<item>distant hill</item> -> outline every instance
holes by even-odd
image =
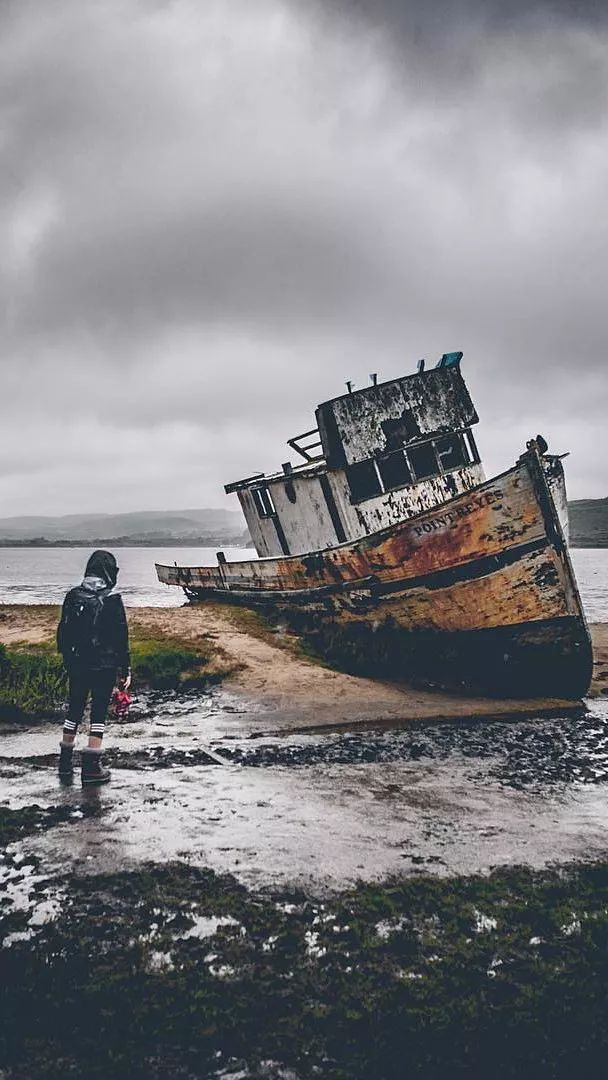
[[[240,511],[209,508],[171,511],[148,511],[113,514],[68,515],[59,517],[29,516],[0,518],[0,545],[17,544],[66,544],[70,543],[161,546],[165,543],[238,546],[251,546],[251,540]],[[595,500],[578,500],[569,503],[571,545],[581,547],[608,547],[608,499]]]
[[[71,542],[98,543],[109,541],[126,543],[159,544],[166,542],[203,542],[233,544],[237,545],[250,543],[249,537],[240,511],[208,508],[171,511],[147,511],[113,514],[64,515],[59,517],[43,516],[25,516],[0,519],[0,543],[26,543],[30,542],[65,543]]]
[[[596,500],[577,500],[569,503],[570,525],[570,541],[572,546],[587,547],[608,547],[608,498]]]

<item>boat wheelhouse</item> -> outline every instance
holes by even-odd
[[[225,490],[238,496],[255,548],[260,557],[302,554],[354,540],[429,510],[481,484],[485,477],[472,429],[479,421],[460,370],[461,352],[445,354],[434,369],[425,371],[422,362],[417,373],[380,384],[376,382],[325,402],[316,409],[317,427],[289,441],[290,447],[304,460],[297,467],[286,461],[281,471],[270,475],[257,474],[226,486]]]

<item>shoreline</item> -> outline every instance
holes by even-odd
[[[402,682],[364,678],[327,667],[316,658],[306,655],[299,638],[281,627],[273,628],[251,610],[228,608],[215,603],[177,608],[133,607],[127,609],[129,625],[139,632],[174,640],[189,646],[215,650],[227,665],[226,686],[249,707],[243,725],[249,735],[289,734],[374,725],[395,725],[415,721],[457,720],[472,717],[501,718],[563,714],[579,710],[580,703],[558,699],[495,699],[417,688]],[[53,605],[0,605],[0,644],[11,646],[19,644],[39,645],[53,643],[59,609]],[[594,674],[588,697],[608,695],[608,623],[595,623],[590,626],[594,648]]]
[[[64,548],[87,549],[105,547],[154,549],[155,548],[165,548],[169,550],[175,547],[181,547],[190,548],[194,547],[211,548],[224,546],[235,549],[251,550],[251,543],[244,543],[241,538],[225,539],[202,536],[187,538],[176,538],[160,537],[145,541],[138,540],[127,537],[117,537],[105,539],[83,540],[74,539],[61,540],[22,541],[7,539],[0,539],[0,549],[39,549]]]

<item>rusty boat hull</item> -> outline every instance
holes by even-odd
[[[587,692],[592,672],[592,646],[556,505],[538,452],[535,448],[523,455],[512,469],[433,509],[362,538],[306,555],[267,558],[230,563],[220,560],[215,567],[156,566],[159,581],[182,588],[190,600],[220,600],[256,607],[281,617],[305,633],[327,657],[369,674],[415,679],[427,684],[510,697],[559,697],[578,700]]]

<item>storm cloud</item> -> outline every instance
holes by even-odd
[[[222,483],[286,460],[285,439],[311,426],[316,403],[343,391],[346,378],[363,386],[372,371],[387,379],[414,369],[417,358],[463,348],[464,373],[481,417],[478,439],[488,474],[511,465],[530,435],[542,430],[555,451],[570,451],[568,484],[573,497],[607,495],[606,464],[601,454],[605,409],[608,138],[608,27],[601,7],[588,3],[399,3],[395,0],[209,0],[203,5],[190,0],[57,0],[0,4],[0,294],[2,305],[0,420],[0,515],[223,505]]]

